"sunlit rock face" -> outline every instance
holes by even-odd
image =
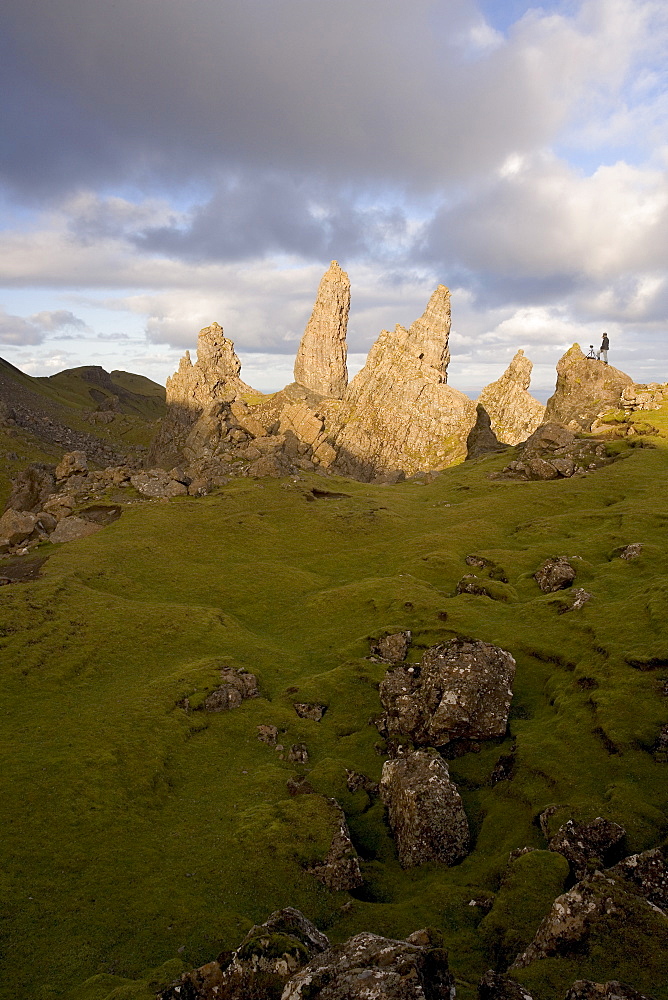
[[[544,420],[545,407],[528,392],[533,364],[520,348],[515,355],[507,369],[501,377],[483,389],[477,403],[489,414],[491,429],[498,441],[507,445],[516,445],[526,440]]]
[[[557,363],[557,382],[555,391],[548,401],[544,418],[545,422],[557,423],[574,431],[590,431],[598,418],[607,412],[622,407],[625,391],[634,388],[633,380],[623,372],[598,360],[586,358],[578,344],[574,344]]]
[[[340,404],[327,415],[327,439],[335,454],[330,465],[338,472],[369,480],[398,470],[408,476],[419,471],[443,468],[466,458],[466,439],[475,421],[475,404],[465,395],[447,385],[447,367],[449,362],[450,296],[448,289],[441,284],[432,295],[423,315],[407,329],[398,324],[393,332],[383,330],[369,353],[366,364],[349,385]]]
[[[294,366],[294,376],[295,382],[322,396],[341,399],[348,384],[346,332],[350,302],[350,283],[347,273],[333,260],[320,283],[313,311],[302,338]]]
[[[254,391],[240,379],[241,364],[234,350],[234,343],[225,337],[222,328],[217,322],[199,331],[197,349],[197,361],[193,364],[188,350],[181,360],[178,371],[166,380],[167,413],[151,449],[149,460],[164,465],[172,464],[180,459],[182,450],[191,428],[214,403],[231,403],[244,393]]]

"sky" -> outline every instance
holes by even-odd
[[[663,0],[559,0],[536,6],[516,0],[88,0],[4,0],[0,46],[0,356],[34,376],[86,364],[135,371],[163,383],[201,328],[217,320],[235,344],[245,381],[266,392],[291,382],[294,357],[323,273],[334,258],[350,275],[349,369],[357,371],[381,329],[412,323],[439,282],[452,289],[451,384],[472,394],[500,375],[519,347],[535,362],[533,388],[544,395],[554,386],[556,361],[573,342],[598,347],[604,329],[611,341],[610,362],[640,381],[668,381],[668,4]]]

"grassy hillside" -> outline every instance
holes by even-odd
[[[401,937],[428,923],[444,930],[460,998],[472,1000],[478,978],[489,966],[506,964],[531,937],[568,875],[564,858],[548,851],[536,818],[550,803],[559,806],[557,817],[587,820],[602,815],[625,826],[628,853],[665,843],[668,821],[666,763],[652,750],[668,714],[668,512],[668,439],[652,438],[655,448],[628,448],[623,459],[585,478],[531,483],[489,480],[508,456],[479,460],[449,470],[432,483],[380,487],[333,479],[234,481],[216,496],[127,505],[120,520],[83,541],[39,550],[48,558],[40,580],[0,589],[3,852],[0,869],[3,890],[1,998],[147,998],[181,966],[192,967],[237,944],[244,930],[279,906],[297,905],[336,941],[364,929]],[[432,863],[407,872],[399,868],[380,804],[345,788],[345,767],[379,778],[384,756],[382,741],[369,720],[380,712],[377,687],[386,667],[368,660],[369,637],[406,627],[414,631],[413,660],[429,645],[462,634],[498,644],[515,655],[517,671],[508,735],[451,761],[474,837],[472,854],[450,870]],[[576,962],[548,959],[517,975],[542,1000],[561,1000],[574,978],[621,979],[661,1000],[668,999],[667,943],[642,924],[621,926],[612,920]],[[303,869],[328,847],[317,798],[288,796],[286,781],[305,771],[315,790],[342,802],[360,856],[366,885],[354,895],[328,891]],[[225,715],[186,712],[179,703],[214,688],[221,665],[247,668],[258,676],[262,696]],[[581,611],[563,613],[564,594],[542,595],[531,575],[551,555],[574,557],[577,584],[593,595]],[[499,600],[454,592],[471,552],[494,561]],[[306,742],[311,761],[300,769],[256,738],[260,724],[277,725],[282,745]],[[329,706],[320,723],[297,718],[292,703],[315,700]],[[617,546],[642,541],[644,552],[634,563],[613,557]],[[489,778],[501,756],[513,760],[509,779],[492,785]],[[509,851],[524,845],[539,848],[507,868]],[[488,899],[492,910],[468,905],[472,899]],[[650,416],[665,431],[668,412]]]

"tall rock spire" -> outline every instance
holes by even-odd
[[[297,383],[321,395],[338,399],[342,398],[348,383],[346,333],[350,299],[350,283],[347,273],[333,260],[320,282],[313,311],[302,338],[294,366],[294,378]]]

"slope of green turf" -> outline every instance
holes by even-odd
[[[627,448],[618,462],[583,478],[542,483],[489,480],[508,455],[479,460],[447,471],[432,483],[378,487],[339,479],[235,480],[215,496],[129,505],[120,520],[81,542],[41,548],[49,556],[41,580],[0,590],[3,852],[1,864],[3,972],[0,996],[97,1000],[148,997],[180,967],[192,967],[237,944],[246,929],[282,905],[298,906],[336,941],[365,929],[400,937],[428,923],[444,930],[459,997],[473,999],[478,978],[490,966],[504,967],[530,939],[568,875],[564,859],[548,851],[536,818],[550,804],[558,805],[555,822],[604,816],[625,826],[627,853],[665,843],[668,807],[667,767],[651,751],[667,718],[668,612],[668,441],[654,437],[655,448]],[[382,739],[369,721],[381,711],[377,688],[386,668],[368,659],[368,637],[407,627],[413,631],[412,660],[433,643],[466,634],[511,650],[518,664],[508,735],[449,762],[470,821],[474,848],[462,863],[450,869],[433,864],[402,872],[379,803],[345,788],[345,767],[379,778],[384,756]],[[668,998],[665,945],[650,910],[647,926],[612,927],[574,962],[553,958],[516,974],[542,1000],[561,1000],[574,978],[623,979],[660,1000]],[[331,832],[321,798],[288,795],[286,781],[303,772],[319,794],[336,797],[345,809],[366,882],[354,896],[325,889],[305,869],[325,854]],[[201,702],[224,664],[255,672],[262,696],[225,715],[183,710],[182,701]],[[564,612],[565,594],[543,595],[531,576],[546,556],[571,556],[591,601],[577,612]],[[494,563],[477,574],[503,587],[502,600],[455,592],[471,552]],[[298,768],[256,737],[261,724],[277,725],[282,746],[306,742],[311,760]],[[297,718],[292,702],[314,700],[328,705],[321,723]],[[510,779],[491,785],[491,773],[502,755],[514,760]],[[642,541],[644,553],[632,563],[614,556],[619,545]],[[508,865],[508,852],[524,845],[539,849]],[[469,902],[482,897],[493,904],[490,912]]]

